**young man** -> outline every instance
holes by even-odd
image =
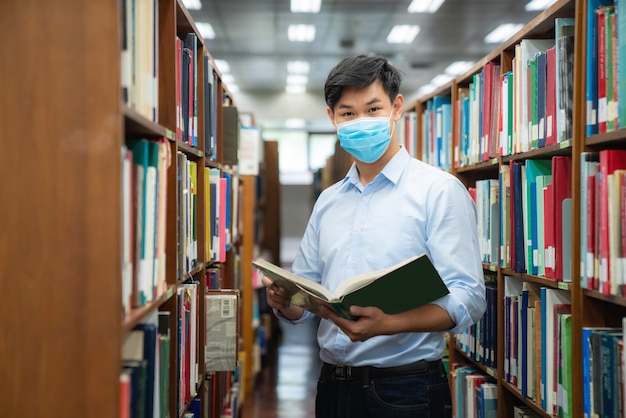
[[[387,315],[377,308],[352,306],[351,313],[359,318],[354,321],[346,320],[325,309],[317,332],[323,366],[318,383],[315,415],[320,418],[370,417],[374,418],[451,417],[451,399],[447,377],[441,361],[445,347],[444,332],[459,333],[481,318],[485,310],[485,291],[476,230],[476,216],[474,204],[462,183],[452,175],[410,157],[395,136],[395,123],[403,113],[403,97],[399,92],[401,76],[384,58],[359,56],[345,59],[330,72],[325,85],[325,96],[328,116],[336,127],[340,145],[356,159],[345,178],[322,192],[315,205],[292,268],[294,273],[322,284],[332,291],[344,280],[356,275],[388,267],[417,254],[426,253],[433,262],[451,293],[427,305],[397,315]],[[267,301],[281,319],[297,323],[310,320],[314,315],[289,303],[282,290],[265,277],[262,282],[268,287]]]

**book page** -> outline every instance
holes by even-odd
[[[291,272],[274,265],[262,259],[259,259],[253,262],[253,265],[273,281],[279,286],[287,290],[290,295],[303,291],[311,293],[323,300],[329,301],[332,297],[332,294],[326,288],[319,284],[310,280],[301,277]]]

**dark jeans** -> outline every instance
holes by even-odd
[[[370,372],[371,368],[355,368],[358,370],[337,371],[335,366],[324,365],[317,385],[316,418],[445,418],[452,417],[451,395],[446,372],[441,361],[423,363],[413,370],[388,373],[377,370]]]

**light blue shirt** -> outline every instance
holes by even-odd
[[[463,184],[455,176],[410,157],[405,149],[401,148],[374,180],[365,187],[361,185],[356,165],[352,166],[345,178],[322,192],[315,204],[292,268],[294,273],[324,285],[332,291],[343,281],[356,275],[392,266],[414,255],[425,253],[430,257],[451,293],[433,302],[447,311],[456,325],[449,332],[457,334],[481,318],[486,308],[484,280],[476,229],[476,216],[475,205]],[[321,359],[328,363],[343,365],[388,367],[408,364],[422,359],[433,360],[441,358],[445,347],[444,332],[405,333],[389,336],[376,336],[364,342],[352,342],[332,321],[322,320],[317,333]],[[306,311],[301,318],[290,322],[297,323],[311,320],[314,315]]]

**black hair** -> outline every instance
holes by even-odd
[[[349,57],[342,60],[331,70],[327,78],[324,89],[326,105],[334,112],[334,107],[339,100],[345,87],[353,87],[359,89],[364,88],[379,80],[382,82],[383,88],[389,97],[392,103],[398,93],[402,79],[400,72],[390,64],[386,58],[382,57],[371,57],[363,55]]]

